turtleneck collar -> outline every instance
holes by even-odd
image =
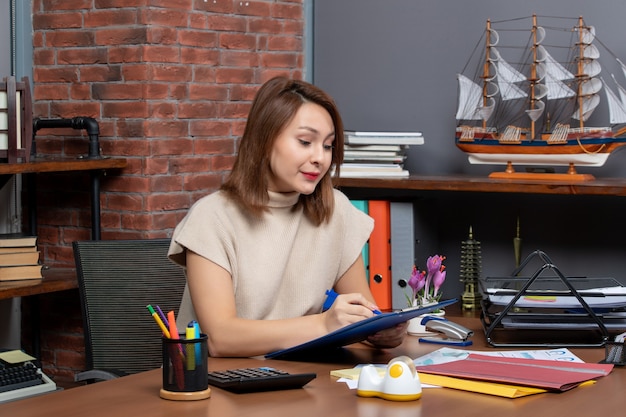
[[[267,206],[277,208],[291,207],[295,205],[298,201],[301,194],[297,192],[285,193],[281,193],[270,191],[268,191],[269,201]]]

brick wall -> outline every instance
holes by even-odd
[[[169,236],[190,205],[200,197],[217,189],[232,165],[238,136],[242,133],[251,99],[261,83],[277,74],[303,78],[303,0],[266,1],[200,0],[33,0],[34,88],[34,116],[45,118],[88,116],[99,120],[102,155],[128,158],[128,168],[107,173],[101,182],[102,239],[145,238]],[[73,267],[72,241],[90,238],[90,215],[89,176],[80,174],[38,175],[38,235],[45,262],[53,267]],[[42,356],[45,371],[60,380],[72,379],[75,371],[82,369],[84,359],[80,307],[76,290],[41,296]],[[38,131],[37,152],[48,155],[74,155],[88,153],[86,132],[64,130]],[[28,321],[29,300],[24,300],[25,325]],[[25,340],[29,339],[29,330],[24,328]]]

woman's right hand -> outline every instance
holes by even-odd
[[[322,313],[324,317],[324,323],[329,333],[345,326],[373,316],[373,311],[379,309],[376,305],[372,303],[360,293],[350,293],[348,294],[342,294],[338,295],[331,307],[326,312]]]

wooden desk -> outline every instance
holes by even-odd
[[[330,376],[329,371],[367,362],[384,363],[401,354],[417,357],[441,347],[437,345],[419,344],[416,337],[410,336],[400,348],[380,352],[357,344],[346,350],[351,358],[347,363],[333,363],[327,364],[255,359],[209,359],[210,370],[269,365],[292,372],[316,372],[318,376],[303,389],[249,394],[234,394],[214,388],[210,399],[192,402],[179,402],[164,400],[159,397],[161,382],[161,370],[159,369],[110,381],[89,385],[0,405],[0,413],[7,416],[38,417],[43,415],[70,417],[138,416],[167,417],[245,416],[272,417],[285,415],[303,417],[307,416],[324,417],[340,416],[379,417],[459,416],[466,417],[505,416],[510,417],[549,416],[587,417],[593,415],[613,415],[623,410],[626,387],[626,369],[617,368],[608,376],[600,379],[592,386],[580,387],[564,393],[548,393],[515,399],[510,399],[442,388],[425,388],[421,400],[405,403],[357,397],[355,392]],[[461,318],[455,320],[476,330],[473,350],[488,350],[477,318]],[[605,356],[603,349],[571,349],[586,362],[596,362]]]

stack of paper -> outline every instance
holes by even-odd
[[[409,177],[409,172],[404,167],[408,145],[420,145],[424,143],[422,132],[397,132],[345,131],[344,163],[340,167],[340,177],[350,178],[359,177]]]

